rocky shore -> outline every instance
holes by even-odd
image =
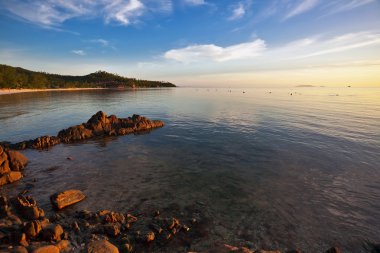
[[[208,226],[207,219],[197,212],[184,213],[174,208],[167,210],[154,210],[150,212],[140,212],[136,210],[123,212],[107,210],[89,211],[90,210],[70,211],[70,206],[82,201],[86,201],[86,193],[76,189],[67,189],[62,192],[53,193],[50,197],[51,209],[45,210],[41,209],[35,199],[25,191],[15,196],[8,196],[2,186],[22,179],[22,172],[28,163],[28,159],[18,151],[12,150],[29,148],[38,149],[45,149],[61,143],[70,143],[95,138],[100,136],[121,135],[144,132],[164,125],[163,121],[154,121],[137,115],[127,118],[118,118],[113,115],[108,117],[101,111],[94,115],[85,123],[62,130],[55,136],[45,136],[32,140],[14,144],[4,143],[0,147],[0,252],[35,253],[84,252],[90,253],[149,252],[228,253],[282,253],[277,250],[267,250],[233,246],[223,243],[217,243],[200,250],[192,247],[192,241],[198,241],[205,240],[205,227]],[[325,253],[337,253],[341,252],[337,247],[329,248]],[[291,250],[286,253],[300,253],[300,250]]]
[[[202,251],[193,251],[187,247],[192,239],[200,239],[202,235],[202,218],[177,218],[157,210],[149,214],[144,213],[118,212],[107,210],[102,210],[95,212],[83,210],[72,213],[59,212],[59,210],[83,200],[85,197],[83,193],[77,190],[68,190],[51,196],[52,205],[56,211],[49,215],[39,207],[34,198],[24,193],[10,198],[4,195],[0,195],[0,252],[30,253],[87,252],[85,253],[152,252],[224,253],[281,253],[281,251],[275,250],[250,249],[245,247],[237,247],[222,243]],[[177,251],[168,251],[164,250],[172,243],[177,243]],[[337,247],[329,248],[325,253],[341,253]],[[300,250],[290,250],[285,253],[300,253]],[[57,203],[64,204],[57,209]]]

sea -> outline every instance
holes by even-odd
[[[323,252],[332,246],[338,246],[346,253],[372,252],[374,245],[380,245],[380,88],[351,88],[303,87],[281,88],[207,88],[180,87],[159,89],[59,91],[11,94],[0,96],[0,141],[15,142],[32,139],[44,135],[56,135],[62,129],[85,122],[99,110],[123,118],[136,114],[164,121],[165,127],[143,134],[101,138],[70,144],[61,144],[48,150],[26,150],[21,152],[31,160],[25,171],[25,177],[19,182],[3,187],[0,191],[13,195],[26,189],[48,213],[51,209],[49,195],[67,189],[81,189],[86,195],[87,199],[63,211],[70,212],[85,209],[93,211],[105,209],[119,211],[132,210],[142,212],[154,210],[174,210],[183,216],[198,216],[204,224],[201,236],[186,243],[185,249],[177,252],[204,250],[220,243],[259,249],[299,249],[303,252]]]

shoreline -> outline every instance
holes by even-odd
[[[52,91],[70,91],[89,90],[109,90],[113,88],[47,88],[45,89],[0,89],[0,95],[14,94],[21,93],[37,92]]]

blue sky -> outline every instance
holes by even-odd
[[[86,74],[100,69],[132,77],[172,81],[180,85],[209,86],[258,86],[308,84],[339,86],[348,82],[363,86],[380,86],[380,0],[374,0],[103,0],[0,0],[0,63],[36,70],[65,74]]]

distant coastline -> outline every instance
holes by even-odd
[[[18,67],[14,67],[6,65],[0,64],[0,89],[55,89],[88,88],[110,88],[114,89],[137,88],[148,88],[171,87],[177,87],[172,83],[164,81],[145,80],[121,76],[117,74],[110,73],[103,71],[98,71],[87,75],[79,76],[63,75],[32,71]]]
[[[112,89],[110,88],[57,88],[35,89],[14,89],[8,88],[10,89],[0,89],[0,95],[14,94],[19,93],[41,92],[48,91],[71,91],[88,90],[97,90]]]

